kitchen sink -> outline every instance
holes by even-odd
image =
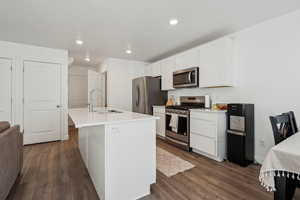
[[[115,113],[121,113],[123,112],[116,110],[110,109],[108,110],[100,110],[96,112],[99,114],[107,114],[112,113],[110,114]]]
[[[113,113],[123,113],[121,111],[115,110],[108,110],[108,112]]]

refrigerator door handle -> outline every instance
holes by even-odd
[[[136,106],[138,106],[140,102],[140,89],[138,85],[137,88],[137,95]]]

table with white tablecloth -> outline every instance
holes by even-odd
[[[277,177],[284,177],[296,180],[300,180],[300,132],[293,135],[270,149],[262,165],[259,176],[259,179],[262,185],[269,191],[276,191],[275,183],[274,178]]]

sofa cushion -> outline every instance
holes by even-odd
[[[0,122],[0,134],[6,130],[10,128],[10,123],[5,121],[1,121],[3,122]]]

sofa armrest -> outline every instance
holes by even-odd
[[[14,126],[14,127],[8,129],[0,134],[0,189],[0,199],[5,199],[7,196],[16,179],[17,178],[20,171],[20,155],[21,157],[20,150],[20,130],[18,126]]]

